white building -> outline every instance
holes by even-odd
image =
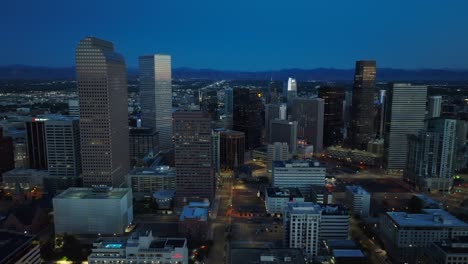
[[[131,189],[127,188],[96,187],[94,188],[70,188],[53,198],[55,233],[60,234],[122,234],[127,226],[133,221],[133,215],[132,194]]]
[[[423,209],[421,213],[413,214],[409,214],[405,212],[388,212],[381,217],[380,224],[380,234],[386,250],[392,258],[399,261],[398,263],[415,263],[420,259],[423,249],[433,242],[439,242],[443,240],[455,238],[468,235],[468,224],[445,211],[441,209]]]
[[[126,240],[122,238],[117,238],[113,237],[109,238],[100,238],[93,243],[93,248],[91,253],[88,257],[88,264],[114,263],[128,264],[133,263],[156,263],[189,264],[188,255],[187,240],[184,238],[164,238],[154,237],[151,231],[148,231],[144,234],[139,234],[135,233]]]
[[[77,99],[69,99],[68,102],[68,115],[72,117],[79,117],[79,100]]]
[[[302,194],[298,188],[284,188],[273,187],[265,189],[265,204],[267,213],[272,214],[281,214],[286,206],[288,202],[304,202],[304,198]]]
[[[168,166],[160,166],[155,168],[136,168],[132,170],[129,174],[128,179],[128,186],[132,187],[132,192],[135,199],[140,200],[146,197],[152,197],[153,193],[163,190],[175,190],[176,186],[176,174],[175,169]]]
[[[288,143],[284,142],[275,142],[267,145],[267,159],[266,161],[267,165],[267,169],[270,170],[272,169],[272,165],[273,161],[285,161],[289,159],[289,148]]]
[[[370,203],[371,197],[370,193],[360,186],[352,185],[354,186],[346,186],[346,200],[348,204],[348,206],[351,210],[354,215],[358,215],[362,217],[368,217],[369,215],[370,207]]]
[[[349,216],[347,210],[340,206],[326,206],[308,202],[290,202],[285,208],[283,214],[283,243],[285,247],[294,248],[300,248],[304,250],[304,254],[310,259],[316,257],[318,253],[318,249],[321,241],[329,239],[347,239],[349,231]]]
[[[442,96],[430,96],[428,99],[428,109],[427,118],[429,118],[440,117],[442,110]]]
[[[273,161],[272,179],[272,183],[274,187],[294,187],[299,188],[302,193],[306,193],[310,192],[311,186],[317,185],[322,186],[325,184],[326,168],[317,161],[313,160],[291,160],[287,161]]]

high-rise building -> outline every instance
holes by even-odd
[[[363,150],[365,150],[369,141],[374,138],[375,134],[374,125],[374,102],[375,92],[376,70],[376,61],[357,61],[356,66],[354,80],[354,85],[352,97],[352,107],[350,125],[348,132],[348,136],[347,145],[352,148]]]
[[[323,186],[325,184],[326,168],[317,161],[311,160],[291,160],[287,161],[273,161],[272,182],[273,187],[295,187],[300,189],[302,193],[306,194],[310,192],[310,188],[315,185]]]
[[[220,167],[223,169],[233,170],[239,166],[244,164],[245,142],[245,136],[243,132],[228,130],[220,132]]]
[[[287,100],[288,106],[291,106],[293,99],[297,97],[297,84],[296,79],[290,77],[288,80],[287,85],[284,90],[285,92],[284,96],[285,96]]]
[[[431,118],[438,117],[441,115],[442,107],[442,96],[430,96],[428,99],[428,109],[427,118]]]
[[[117,187],[124,183],[129,169],[129,146],[127,102],[127,76],[124,58],[114,50],[113,43],[93,37],[86,37],[80,41],[76,49],[76,64],[78,93],[79,97],[80,127],[83,185],[87,186],[98,185],[105,185]]]
[[[289,159],[289,148],[288,143],[284,142],[275,142],[267,145],[267,159],[266,161],[267,165],[267,169],[270,170],[272,169],[272,165],[274,161],[285,161]]]
[[[335,145],[342,143],[343,139],[344,121],[343,117],[345,94],[345,90],[341,88],[335,87],[324,87],[319,89],[319,97],[324,100],[324,131],[323,142],[324,147]]]
[[[11,170],[15,168],[14,149],[13,140],[11,137],[7,137],[3,135],[3,128],[1,125],[0,127],[0,175],[5,172]]]
[[[252,149],[261,146],[263,117],[262,112],[264,108],[262,100],[262,94],[260,89],[236,88],[234,91],[234,99],[233,126],[233,130],[246,133],[245,134],[246,149]]]
[[[347,210],[341,206],[335,205],[321,205],[308,202],[289,202],[286,206],[283,212],[283,243],[285,247],[294,248],[302,248],[306,256],[311,259],[317,256],[319,247],[322,241],[330,239],[348,239],[349,233],[349,215]]]
[[[265,136],[266,142],[271,143],[270,138],[270,131],[271,121],[280,118],[280,105],[278,104],[266,104],[265,107],[265,121],[264,119],[265,127]]]
[[[33,169],[44,170],[48,170],[47,159],[47,152],[45,132],[45,125],[44,121],[47,119],[35,118],[30,121],[26,122],[27,142],[28,155],[29,161],[29,168]]]
[[[270,133],[269,137],[272,142],[284,142],[288,143],[290,153],[296,153],[297,149],[297,128],[298,124],[297,121],[291,121],[275,119],[270,122]]]
[[[153,155],[157,154],[158,148],[158,138],[159,136],[157,132],[150,128],[144,127],[131,127],[129,131],[129,151],[130,163],[133,168],[137,163],[142,161],[148,154],[153,153]]]
[[[306,141],[309,144],[313,145],[314,149],[314,152],[319,153],[322,151],[323,147],[324,116],[324,100],[320,98],[314,98],[310,99],[304,98],[295,98],[293,102],[291,109],[292,109],[292,120],[298,122],[298,139]]]
[[[61,118],[59,119],[52,119],[45,121],[45,129],[49,177],[58,178],[76,178],[80,176],[81,172],[81,153],[79,127],[79,120],[76,118]]]
[[[388,92],[386,112],[385,146],[386,166],[387,170],[394,171],[404,170],[406,168],[408,145],[407,135],[417,134],[424,126],[427,90],[427,86],[414,85],[408,84],[393,84]]]
[[[79,117],[79,100],[77,99],[69,99],[68,102],[68,115],[72,117]]]
[[[139,61],[140,94],[141,114],[142,122],[143,126],[148,127],[159,133],[159,147],[163,150],[173,147],[172,138],[172,88],[171,65],[171,55],[166,55],[156,54],[154,55],[140,56]]]
[[[208,198],[211,202],[215,194],[215,181],[213,165],[211,118],[207,113],[198,111],[190,112],[184,112],[180,111],[173,114],[174,120],[175,154],[176,180],[176,195],[180,201],[187,200],[191,198]]]
[[[224,113],[225,115],[229,115],[232,116],[233,112],[233,89],[231,88],[226,88],[225,91],[224,104],[225,108]]]
[[[446,192],[450,190],[453,184],[453,174],[455,170],[455,166],[457,151],[457,124],[458,120],[445,118],[433,118],[425,120],[425,129],[420,131],[418,135],[410,135],[408,138],[408,160],[405,172],[405,177],[416,185],[420,190],[429,192],[434,191]]]
[[[215,121],[219,119],[218,103],[218,97],[217,90],[213,89],[204,89],[200,91],[201,96],[200,100],[200,110],[209,113],[213,121]]]

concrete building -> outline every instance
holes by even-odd
[[[457,144],[457,124],[458,120],[443,118],[434,118],[426,120],[424,130],[419,131],[418,135],[412,135],[408,136],[408,147],[407,166],[404,174],[405,178],[414,183],[419,190],[425,192],[447,192],[452,188],[453,182],[453,176],[455,169],[456,157],[458,148]]]
[[[295,121],[289,121],[285,120],[275,119],[270,122],[270,133],[269,137],[271,142],[281,142],[281,143],[285,142],[288,144],[290,153],[297,153],[297,131],[298,123]]]
[[[75,179],[81,175],[81,152],[79,128],[79,120],[76,118],[67,118],[63,117],[61,118],[45,120],[45,130],[47,153],[48,167],[49,177],[56,179],[62,178]]]
[[[212,137],[211,122],[210,116],[204,112],[180,112],[173,113],[174,119],[175,154],[176,180],[176,195],[180,201],[187,200],[193,198],[208,198],[211,202],[215,195],[215,179],[213,167]]]
[[[325,147],[341,144],[343,142],[344,120],[344,111],[345,89],[338,87],[321,87],[318,92],[318,96],[324,100],[324,122],[323,145]]]
[[[220,160],[220,165],[221,169],[226,170],[233,170],[239,166],[244,165],[245,143],[245,134],[242,132],[230,130],[220,132],[219,150]]]
[[[429,96],[428,99],[428,111],[426,116],[427,118],[431,118],[440,117],[442,109],[442,96]]]
[[[45,123],[43,122],[48,119],[40,118],[32,118],[31,121],[26,121],[27,143],[28,156],[29,160],[28,163],[30,169],[44,170],[48,170],[47,157],[46,137],[45,132]]]
[[[76,49],[76,62],[77,84],[79,101],[82,173],[84,186],[104,185],[119,187],[124,183],[129,170],[128,120],[127,105],[127,73],[124,58],[114,51],[114,45],[110,42],[92,37],[86,37],[80,41]]]
[[[272,180],[272,185],[275,187],[294,187],[299,188],[302,193],[306,193],[310,191],[311,186],[315,185],[322,186],[325,184],[326,168],[320,164],[320,162],[313,160],[291,160],[287,161],[273,161]]]
[[[284,142],[275,142],[267,145],[267,154],[266,161],[267,169],[270,171],[272,169],[272,165],[274,161],[285,161],[289,159],[290,159],[289,148],[288,143]]]
[[[237,264],[241,263],[248,264],[306,264],[304,256],[302,250],[293,248],[230,248],[230,257],[229,264]]]
[[[297,135],[299,140],[302,140],[309,144],[313,145],[314,149],[314,152],[318,153],[322,152],[323,146],[324,118],[324,100],[320,98],[314,98],[310,99],[304,98],[294,98],[291,108],[291,121],[298,121],[298,126]]]
[[[287,188],[269,187],[265,189],[265,205],[267,213],[272,214],[282,214],[284,209],[289,202],[304,202],[304,198],[302,194],[298,188]]]
[[[346,186],[346,200],[348,204],[348,206],[354,215],[358,215],[361,217],[366,218],[364,217],[369,217],[370,209],[371,194],[365,190],[365,189],[360,186],[352,185],[354,186]]]
[[[155,168],[136,168],[130,171],[128,178],[128,186],[132,188],[133,197],[137,200],[141,200],[147,197],[152,197],[153,193],[163,190],[176,190],[176,170],[168,166],[160,166]]]
[[[132,167],[136,165],[140,162],[141,163],[144,157],[151,153],[155,156],[158,152],[159,148],[159,133],[150,128],[142,127],[131,127],[129,131],[129,152],[130,162]]]
[[[318,186],[312,186],[311,189],[311,193],[310,198],[311,196],[311,201],[315,203],[328,204],[333,204],[333,195],[331,191],[330,193],[330,190],[324,186],[320,186],[316,185]]]
[[[262,140],[263,118],[262,113],[264,109],[263,103],[261,97],[262,97],[262,93],[260,89],[237,88],[233,90],[234,95],[233,112],[233,130],[243,132],[245,133],[245,148],[249,150],[254,149],[262,145]]]
[[[156,54],[139,57],[139,69],[140,91],[140,102],[142,111],[141,116],[143,126],[150,128],[159,133],[159,146],[163,151],[173,147],[172,138],[173,134],[172,111],[172,84],[171,55],[166,55]]]
[[[138,263],[165,263],[188,264],[189,262],[187,243],[187,239],[183,238],[175,238],[155,237],[150,230],[143,233],[133,233],[129,238],[107,237],[99,238],[93,243],[93,247],[91,253],[88,257],[88,264],[119,263],[125,264]]]
[[[126,228],[133,220],[133,215],[132,194],[131,189],[127,188],[97,187],[91,188],[70,188],[53,198],[54,219],[55,231],[56,234],[90,234],[94,235],[101,234],[123,234]]]
[[[209,226],[209,208],[210,204],[203,202],[191,202],[186,206],[184,207],[180,216],[178,229],[180,234],[187,238],[191,240],[203,241],[207,239]]]
[[[40,243],[37,242],[35,236],[22,233],[20,233],[4,230],[0,230],[0,263],[11,264],[38,264],[42,263],[40,252]]]
[[[429,246],[424,249],[422,259],[423,263],[428,264],[463,264],[468,263],[468,237],[461,237],[454,239],[450,239],[439,242],[432,242]]]
[[[21,188],[26,189],[31,189],[36,186],[39,187],[44,187],[44,179],[48,177],[49,175],[47,170],[43,170],[27,169],[17,168],[19,169],[14,169],[7,172],[3,173],[3,180],[2,178],[3,187],[6,187],[12,189],[18,184],[19,184]]]
[[[79,118],[79,100],[77,99],[69,99],[68,102],[68,114],[69,116]]]
[[[374,111],[375,84],[376,78],[376,61],[362,61],[357,61],[355,69],[354,82],[352,94],[352,104],[350,120],[350,126],[347,134],[347,147],[354,149],[365,150],[369,141],[374,138],[375,134],[374,121],[375,112]]]
[[[424,128],[424,123],[426,104],[427,86],[404,84],[393,84],[388,92],[387,102],[386,124],[385,141],[386,153],[386,167],[389,172],[399,172],[406,169],[408,148],[408,135],[414,135]]]
[[[413,214],[409,214],[405,212],[388,212],[381,217],[379,231],[386,250],[395,263],[418,263],[421,259],[423,250],[433,242],[440,242],[447,239],[453,239],[459,237],[468,235],[468,224],[445,211],[441,209],[423,209],[421,213]]]
[[[283,243],[285,247],[296,248],[303,249],[305,256],[311,260],[318,255],[319,246],[323,240],[334,239],[347,239],[349,231],[349,216],[347,210],[340,206],[321,205],[308,202],[290,202],[285,208],[283,214],[283,234],[284,236]]]

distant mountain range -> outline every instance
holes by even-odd
[[[182,79],[245,80],[284,80],[291,76],[301,81],[352,81],[354,72],[354,69],[339,69],[327,68],[305,69],[286,69],[270,71],[257,71],[253,72],[245,71],[230,71],[206,69],[184,68],[173,68],[173,78]],[[444,69],[430,69],[412,70],[385,68],[377,68],[377,79],[380,81],[449,81],[453,82],[464,81],[468,81],[468,70]],[[20,79],[35,80],[75,80],[75,67],[69,67],[56,68],[46,67],[41,67],[22,65],[11,65],[7,66],[0,66],[0,80],[16,80]],[[128,69],[129,79],[135,79],[138,75],[138,69]]]

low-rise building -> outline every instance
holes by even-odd
[[[424,264],[464,264],[468,263],[468,237],[460,237],[458,238],[449,240],[445,240],[440,242],[434,242],[424,249],[422,260]]]
[[[333,202],[333,193],[325,186],[312,186],[311,189],[311,201],[315,203],[328,204],[332,204]]]
[[[53,198],[55,234],[62,234],[123,234],[126,228],[133,220],[133,215],[132,194],[131,189],[127,188],[97,187],[92,188],[70,188]]]
[[[323,186],[325,183],[326,170],[325,166],[321,165],[319,161],[313,160],[289,160],[287,161],[274,161],[273,164],[272,179],[272,183],[274,187],[294,187],[299,188],[302,193],[308,193],[313,185]]]
[[[175,169],[168,166],[161,166],[154,168],[138,168],[134,169],[129,173],[128,180],[128,184],[132,189],[133,195],[136,200],[141,200],[145,198],[145,197],[150,198],[156,192],[163,190],[175,190],[176,186],[176,174]]]
[[[30,264],[37,264],[41,263],[40,248],[40,243],[36,241],[35,236],[31,235],[4,230],[0,230],[0,263],[6,263],[21,264],[25,263]]]
[[[148,231],[143,234],[133,233],[128,239],[112,237],[108,238],[100,238],[94,242],[92,251],[88,258],[88,264],[119,263],[127,264],[134,263],[162,263],[185,264],[189,263],[188,255],[187,240],[184,238],[170,238],[154,237],[151,231]]]
[[[265,204],[267,213],[272,214],[281,214],[288,202],[304,202],[304,198],[302,194],[298,188],[285,188],[271,187],[265,189]]]
[[[44,180],[48,175],[48,170],[25,169],[21,168],[17,168],[3,173],[3,177],[2,181],[4,187],[14,189],[17,183],[24,189],[30,189],[37,186],[42,188],[44,185]]]
[[[208,238],[207,237],[209,226],[208,218],[209,216],[209,202],[191,202],[186,206],[184,207],[180,216],[179,223],[179,233],[190,240],[190,239],[202,241]]]
[[[468,224],[445,211],[441,209],[423,209],[421,213],[409,214],[405,212],[388,212],[381,217],[380,222],[380,234],[386,250],[391,258],[397,263],[417,263],[421,258],[423,249],[433,242],[439,242],[448,239],[452,239],[463,236],[468,236]]]
[[[363,188],[360,186],[354,185],[352,186],[346,186],[346,200],[348,204],[348,206],[351,210],[354,215],[358,215],[361,217],[369,217],[371,194],[368,192]]]
[[[229,264],[237,264],[241,263],[248,264],[305,264],[304,256],[302,250],[294,248],[231,248],[230,251],[230,257]]]

